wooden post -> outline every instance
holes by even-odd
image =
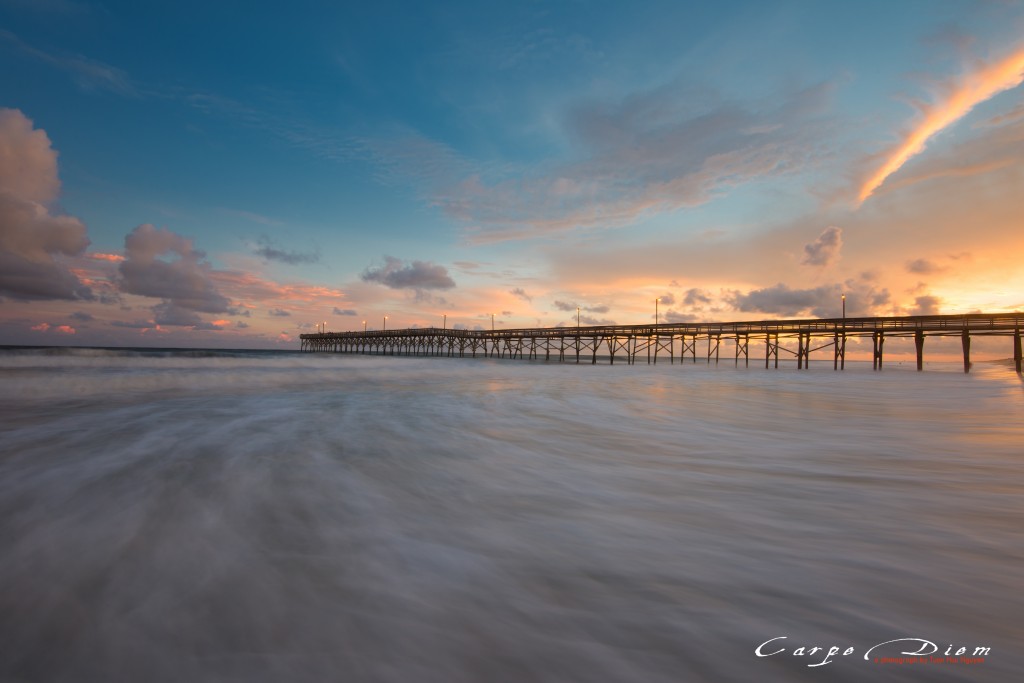
[[[915,332],[916,359],[917,363],[917,371],[923,371],[923,351],[925,336],[923,331],[919,330]]]
[[[969,373],[971,364],[970,359],[970,336],[969,331],[965,329],[962,333],[962,341],[964,365],[964,372]]]
[[[1016,371],[1018,374],[1022,373],[1022,342],[1020,329],[1016,328],[1014,332],[1014,358]]]

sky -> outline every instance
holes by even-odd
[[[0,0],[0,344],[297,349],[302,332],[435,326],[501,328],[567,325],[586,324],[640,324],[658,322],[719,321],[839,316],[844,293],[848,316],[1024,311],[1024,4],[1021,0],[698,2],[198,2],[150,3],[78,0]]]

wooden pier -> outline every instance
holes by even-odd
[[[724,348],[731,346],[733,363],[748,366],[758,347],[763,348],[764,366],[778,368],[780,358],[795,358],[798,369],[809,369],[811,353],[827,352],[835,371],[845,369],[847,341],[852,338],[870,338],[874,369],[883,369],[885,341],[895,338],[913,338],[916,350],[917,370],[923,370],[925,338],[930,337],[958,337],[961,341],[965,373],[971,369],[971,337],[999,336],[1012,338],[1012,354],[1018,374],[1022,371],[1021,329],[1024,325],[1024,313],[994,314],[972,314],[759,321],[751,322],[681,323],[512,329],[491,331],[436,328],[419,328],[373,331],[327,332],[300,335],[302,351],[360,354],[499,358],[598,363],[598,358],[634,364],[645,358],[648,363],[703,360],[718,363]]]

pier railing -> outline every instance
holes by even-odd
[[[463,357],[493,357],[553,360],[597,363],[600,351],[613,364],[617,358],[631,364],[646,355],[647,363],[657,363],[659,355],[674,364],[677,349],[680,361],[687,357],[696,363],[698,342],[707,343],[706,361],[719,361],[723,338],[734,342],[734,360],[750,365],[750,343],[764,344],[765,367],[778,367],[780,353],[796,357],[798,369],[807,369],[811,353],[831,348],[834,369],[844,369],[848,338],[872,338],[873,367],[881,370],[884,358],[884,345],[886,338],[914,338],[919,370],[923,368],[924,339],[930,336],[960,336],[966,373],[970,368],[971,336],[1011,336],[1017,372],[1022,372],[1021,329],[1024,325],[1024,313],[986,313],[938,315],[687,323],[673,323],[478,330],[427,327],[402,329],[313,333],[300,335],[302,351],[316,352]],[[796,339],[796,349],[789,348]]]

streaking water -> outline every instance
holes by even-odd
[[[0,353],[0,681],[400,681],[450,683],[485,681],[1009,681],[1024,671],[1024,496],[1024,386],[1010,368],[979,363],[971,374],[854,368],[836,374],[824,363],[809,370],[687,366],[566,365],[510,361],[352,357],[290,354],[154,354],[82,351]],[[894,638],[934,641],[942,657],[949,645],[992,648],[981,664],[880,664],[872,660],[921,648],[920,643],[868,648]],[[831,645],[856,651],[816,668]],[[800,646],[826,648],[813,656],[793,656]]]

